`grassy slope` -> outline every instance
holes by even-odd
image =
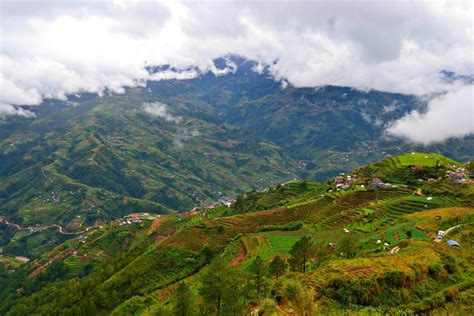
[[[468,311],[467,299],[472,288],[473,272],[468,263],[472,258],[472,219],[474,211],[472,186],[448,184],[441,180],[432,184],[421,184],[417,187],[368,190],[359,189],[322,194],[317,190],[322,186],[310,183],[295,183],[257,194],[248,194],[241,203],[266,210],[251,212],[252,209],[218,209],[209,215],[213,220],[200,215],[182,217],[170,215],[155,225],[147,223],[141,228],[110,227],[105,232],[97,231],[86,245],[73,245],[63,247],[79,247],[78,254],[88,254],[90,264],[110,266],[122,252],[126,261],[105,280],[96,282],[94,273],[89,276],[88,291],[99,294],[114,289],[124,289],[115,299],[109,299],[110,305],[101,306],[103,310],[118,309],[116,303],[144,312],[153,305],[166,303],[176,280],[184,278],[196,289],[204,262],[201,251],[205,245],[245,272],[252,259],[258,255],[267,261],[278,253],[286,257],[291,246],[301,235],[309,235],[317,245],[323,246],[332,241],[337,241],[346,234],[342,228],[347,228],[360,245],[355,258],[345,259],[334,253],[328,261],[319,267],[313,266],[306,275],[291,273],[288,278],[299,279],[318,293],[316,302],[321,312],[338,311],[357,308],[361,312],[375,313],[402,305],[405,309],[418,312],[442,308],[443,304],[453,305],[460,310]],[[432,241],[438,229],[462,223],[462,227],[448,236],[461,242],[461,247],[457,249]],[[426,207],[426,196],[414,196],[415,191],[431,190],[438,185],[445,189],[443,195],[433,195],[433,203]],[[304,226],[296,231],[277,231],[258,232],[263,227],[277,227],[300,220]],[[80,274],[78,262],[69,256],[64,261],[69,268],[65,278]],[[390,242],[389,250],[396,246],[402,248],[398,254],[390,255],[378,241]],[[407,241],[406,230],[413,230],[412,240]],[[237,260],[242,247],[246,248],[242,260]],[[139,250],[140,255],[130,255],[130,248]],[[43,258],[43,262],[54,256],[53,252]],[[359,178],[360,182],[370,182],[370,178]],[[41,291],[36,294],[37,299],[43,300]],[[451,194],[446,194],[446,187],[452,187]],[[399,169],[407,166],[393,167],[392,173]],[[453,301],[450,293],[457,293]],[[223,212],[235,215],[222,216]],[[57,249],[56,255],[65,249]],[[107,273],[98,269],[100,275]],[[174,262],[170,267],[165,262]],[[23,303],[28,304],[28,298]]]

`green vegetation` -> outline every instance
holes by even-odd
[[[452,160],[448,159],[442,155],[436,154],[414,153],[407,153],[397,157],[400,162],[401,166],[407,167],[408,166],[416,166],[435,167],[441,163],[456,163]]]
[[[304,273],[306,272],[307,264],[314,255],[314,246],[311,242],[310,237],[304,236],[296,242],[293,246],[290,251],[291,259],[290,257],[289,263],[292,269],[296,271]]]
[[[283,90],[278,82],[251,70],[256,63],[233,56],[238,71],[225,76],[204,75],[194,79],[151,81],[144,87],[130,88],[122,95],[72,97],[76,103],[50,100],[35,111],[35,118],[6,117],[0,123],[0,315],[150,315],[211,314],[232,315],[249,314],[251,310],[269,315],[288,314],[444,314],[451,311],[473,315],[474,279],[472,264],[474,185],[449,178],[450,171],[471,180],[474,163],[458,163],[472,158],[474,135],[432,146],[413,145],[384,137],[386,124],[420,107],[420,100],[412,96],[339,87],[299,88],[289,86]],[[180,118],[172,122],[143,112],[143,102],[167,103],[169,115]],[[138,211],[164,215],[158,219],[124,223],[123,216]],[[238,196],[234,204],[179,214],[183,211]],[[460,242],[460,247],[449,247],[444,240],[434,241],[438,230],[447,230],[447,238]],[[345,185],[336,186],[335,179],[326,179],[344,172]],[[394,111],[384,111],[380,106],[394,104]],[[386,185],[376,185],[378,177]]]
[[[275,252],[280,253],[289,253],[294,244],[302,237],[298,235],[281,234],[263,233],[261,234],[269,241],[272,248]]]
[[[470,264],[472,256],[474,200],[471,185],[454,183],[438,177],[428,185],[422,184],[383,188],[373,188],[368,185],[376,172],[399,181],[412,181],[411,166],[383,169],[383,161],[373,167],[356,170],[359,185],[339,191],[330,183],[295,182],[260,192],[249,192],[239,198],[240,207],[218,207],[212,210],[176,215],[165,215],[152,221],[131,224],[111,223],[73,237],[26,264],[17,261],[13,272],[11,263],[0,265],[0,278],[6,282],[0,293],[0,314],[13,315],[66,313],[74,314],[153,315],[197,314],[216,315],[238,315],[247,313],[249,308],[277,315],[296,311],[301,314],[334,314],[352,311],[363,314],[406,313],[443,313],[446,308],[470,314],[474,271]],[[448,231],[445,241],[434,241],[439,229]],[[451,167],[442,163],[439,170],[429,171],[442,174]],[[446,242],[448,238],[459,242],[461,247],[450,247]],[[442,186],[443,194],[432,193]]]
[[[285,261],[280,255],[276,255],[269,265],[269,270],[270,274],[276,277],[277,279],[286,272],[288,265]]]

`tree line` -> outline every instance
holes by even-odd
[[[224,258],[217,258],[210,263],[200,277],[198,284],[193,284],[183,281],[178,283],[170,300],[171,308],[162,307],[156,307],[153,313],[159,315],[235,315],[248,314],[250,307],[256,305],[267,314],[278,313],[278,306],[282,299],[287,299],[299,315],[311,315],[313,311],[313,305],[314,295],[313,291],[301,276],[311,270],[317,269],[328,260],[334,250],[339,254],[347,258],[353,257],[358,246],[356,240],[349,235],[340,239],[336,248],[315,246],[309,236],[304,236],[294,244],[289,253],[289,259],[277,254],[267,264],[259,255],[252,259],[245,269],[230,266]],[[289,273],[294,273],[294,277],[282,278]]]

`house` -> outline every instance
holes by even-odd
[[[448,240],[447,243],[451,246],[458,246],[459,248],[460,244],[456,241],[452,240]]]
[[[22,262],[22,263],[26,263],[30,261],[30,259],[26,257],[22,256],[16,256],[15,259],[16,259]]]
[[[337,176],[335,179],[336,186],[339,185],[344,185],[344,177],[342,176]]]
[[[354,183],[358,180],[356,180],[355,176],[347,176],[347,182],[345,182],[349,185],[355,184]]]
[[[148,213],[133,213],[129,214],[125,217],[131,220],[138,220],[142,217],[151,215]]]
[[[448,171],[446,173],[446,177],[450,180],[457,183],[461,183],[465,180],[464,178],[464,174],[458,172]]]
[[[225,206],[229,207],[234,203],[237,201],[234,199],[230,199],[226,201],[225,200],[224,205],[227,205]]]
[[[381,179],[377,178],[373,178],[372,181],[372,186],[375,187],[379,187],[377,188],[384,187],[385,184],[384,183]]]
[[[439,232],[438,230],[437,239],[443,239],[445,235],[445,231],[440,230]]]

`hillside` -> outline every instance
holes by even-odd
[[[212,203],[230,201],[237,195],[253,189],[262,190],[277,183],[294,179],[322,180],[397,153],[425,150],[446,154],[451,158],[466,161],[474,156],[472,136],[427,147],[407,144],[400,140],[388,138],[385,132],[386,125],[415,109],[423,109],[427,103],[413,96],[375,91],[361,91],[345,87],[298,88],[275,81],[267,69],[256,72],[257,62],[234,56],[214,60],[216,69],[223,71],[232,63],[233,71],[225,75],[197,71],[198,77],[185,80],[161,80],[144,82],[143,86],[126,89],[122,95],[105,91],[101,97],[87,93],[68,96],[68,101],[46,100],[41,106],[29,108],[35,113],[34,117],[9,117],[0,119],[0,217],[10,224],[0,223],[0,245],[7,253],[34,258],[80,232],[134,212],[149,212],[163,214],[185,211]],[[151,74],[160,75],[171,67],[148,67]]]
[[[121,315],[164,315],[176,313],[176,308],[185,308],[188,314],[216,314],[231,315],[248,314],[252,310],[271,315],[343,313],[350,310],[353,314],[416,313],[445,313],[455,311],[460,314],[471,314],[474,295],[474,273],[473,268],[474,190],[471,164],[464,165],[438,154],[408,153],[391,157],[322,183],[307,181],[292,181],[279,184],[258,192],[251,191],[239,196],[231,207],[222,206],[207,210],[165,215],[136,215],[93,228],[61,244],[37,259],[21,265],[14,258],[6,257],[0,268],[0,277],[4,280],[0,297],[0,314],[12,315],[64,313],[68,314]],[[443,240],[436,237],[439,229],[446,232]],[[460,243],[457,247],[448,245],[448,239]]]

